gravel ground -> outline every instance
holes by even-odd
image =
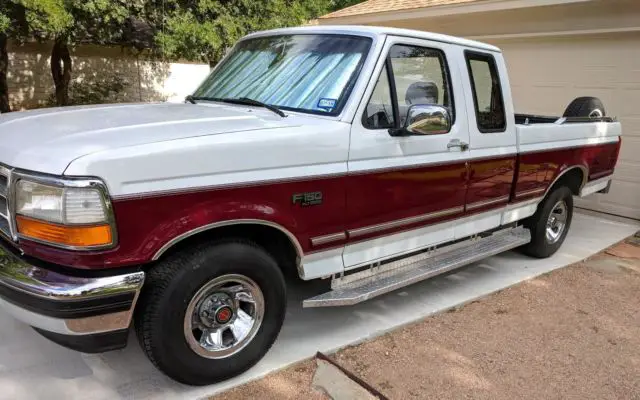
[[[440,314],[368,342],[345,349],[333,355],[333,359],[391,399],[422,399],[427,398],[450,399],[510,399],[519,398],[542,399],[640,399],[640,239],[631,237],[626,243],[621,243],[587,260],[536,278],[448,312]],[[307,361],[221,394],[214,399],[319,399],[327,397],[311,385],[315,368],[314,361]]]

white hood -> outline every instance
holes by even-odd
[[[283,118],[266,110],[244,107],[206,103],[184,104],[156,103],[151,104],[109,105],[43,109],[34,111],[9,113],[0,115],[0,163],[22,169],[61,175],[74,159],[93,153],[111,149],[192,137],[234,132],[295,126],[295,117]]]

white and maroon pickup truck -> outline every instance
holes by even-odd
[[[426,32],[382,28],[341,26],[294,28],[255,33],[242,39],[184,104],[141,104],[43,109],[0,116],[0,261],[0,302],[5,310],[59,344],[85,352],[98,352],[124,347],[132,321],[142,348],[157,368],[180,382],[203,385],[240,374],[261,359],[275,340],[284,320],[286,303],[285,274],[304,280],[330,279],[328,292],[305,300],[304,307],[351,305],[516,247],[532,257],[549,257],[561,246],[572,221],[573,197],[608,191],[620,147],[621,124],[606,116],[600,100],[585,96],[572,101],[562,117],[514,114],[505,60],[499,49],[487,44]]]

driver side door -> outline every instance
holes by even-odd
[[[469,130],[458,65],[463,53],[453,46],[431,41],[400,37],[388,37],[385,44],[384,57],[379,61],[370,84],[366,90],[352,126],[347,183],[348,242],[343,255],[346,270],[382,259],[454,239],[453,220],[463,215],[467,180],[467,151],[458,144],[469,143]],[[437,104],[447,108],[451,117],[451,126],[448,132],[397,137],[390,135],[389,130],[403,127],[409,107],[416,104]]]

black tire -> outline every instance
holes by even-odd
[[[564,241],[569,230],[571,224],[573,212],[573,196],[571,190],[566,187],[558,187],[549,193],[539,206],[535,214],[524,221],[523,225],[530,230],[532,239],[530,243],[520,249],[527,255],[538,258],[547,258],[554,254],[560,247]],[[547,237],[547,222],[554,208],[559,201],[565,201],[567,214],[565,224],[560,236],[554,241],[550,241]]]
[[[606,113],[604,106],[600,99],[593,97],[579,97],[572,101],[569,105],[562,116],[566,117],[604,117]]]
[[[228,240],[208,245],[200,245],[172,255],[149,270],[136,310],[135,319],[135,330],[141,346],[152,363],[166,375],[179,382],[191,385],[205,385],[228,379],[245,371],[262,359],[277,338],[283,322],[286,310],[286,288],[283,275],[275,260],[262,248],[251,242],[240,240]],[[240,274],[251,279],[261,289],[264,300],[264,316],[255,336],[236,353],[223,358],[215,359],[203,357],[192,350],[185,336],[185,315],[188,305],[198,290],[213,279],[228,274]]]

